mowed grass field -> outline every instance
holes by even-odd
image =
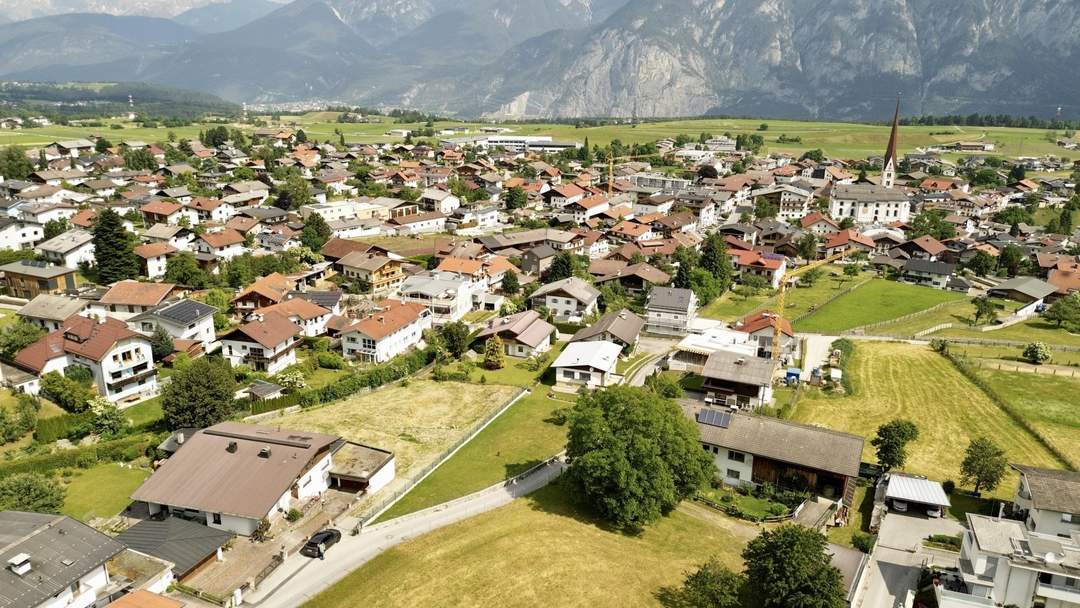
[[[355,442],[391,451],[395,454],[398,478],[403,477],[415,466],[422,466],[455,442],[478,420],[501,405],[518,391],[516,387],[416,380],[403,387],[399,385],[339,401],[329,405],[273,419],[269,424],[286,428],[334,434]]]
[[[820,147],[828,155],[843,158],[863,158],[883,152],[889,129],[885,122],[890,117],[882,116],[882,124],[871,124],[761,119],[685,119],[579,128],[566,123],[501,124],[436,121],[432,127],[437,131],[452,127],[467,127],[473,135],[483,126],[499,126],[507,128],[515,135],[548,135],[559,140],[583,141],[588,137],[590,144],[605,145],[616,139],[626,144],[654,142],[659,139],[685,134],[696,136],[701,133],[724,134],[756,133],[765,137],[766,151],[798,153]],[[990,141],[997,145],[994,153],[1011,156],[1052,154],[1069,158],[1080,158],[1080,151],[1067,151],[1056,146],[1046,130],[990,127],[924,126],[903,126],[899,146],[901,152],[911,152],[919,148],[962,140]],[[282,116],[279,124],[294,124],[304,129],[308,137],[337,142],[337,130],[344,134],[347,143],[370,143],[401,140],[383,135],[390,129],[420,130],[426,126],[422,123],[396,123],[389,117],[373,117],[379,122],[354,124],[336,123],[337,112],[313,112],[302,115]],[[120,123],[124,129],[116,130],[107,127],[71,127],[59,126],[0,132],[0,144],[41,145],[58,140],[102,135],[112,141],[135,139],[153,142],[165,140],[170,129],[164,127],[148,129],[129,123]],[[190,126],[171,129],[178,138],[193,139],[210,124],[194,124]],[[801,138],[801,143],[778,143],[779,135]],[[255,128],[249,125],[232,125],[249,132]],[[762,123],[769,125],[766,131],[757,130]]]
[[[134,467],[129,467],[116,463],[103,463],[84,470],[76,470],[74,476],[64,479],[67,491],[66,497],[61,513],[85,522],[97,517],[108,518],[117,515],[131,502],[130,495],[150,474],[150,470]]]
[[[831,265],[823,268],[824,274],[812,286],[798,286],[787,291],[784,309],[784,316],[789,319],[794,319],[820,306],[846,289],[869,280],[872,275],[866,272],[855,278],[843,277],[841,267]],[[777,293],[771,290],[746,298],[729,291],[701,309],[698,313],[703,317],[728,321],[735,321],[752,313],[767,309],[775,310],[777,302]]]
[[[447,461],[416,486],[390,509],[378,517],[380,522],[433,506],[475,492],[532,468],[565,448],[567,430],[565,425],[558,425],[552,418],[557,409],[574,405],[565,401],[549,398],[550,390],[542,386],[514,404]]]
[[[976,372],[1004,399],[1021,412],[1047,441],[1074,463],[1080,466],[1080,378],[1020,372],[998,371],[983,367]]]
[[[588,607],[661,606],[656,594],[664,587],[680,584],[684,574],[715,554],[731,569],[740,570],[742,547],[758,532],[753,528],[686,501],[674,512],[635,537],[606,529],[571,504],[565,490],[556,483],[506,506],[419,537],[392,548],[305,604],[309,608],[452,606],[515,607],[581,606]]]
[[[893,343],[861,341],[856,343],[856,354],[847,366],[856,394],[847,396],[829,396],[817,390],[806,391],[798,403],[793,417],[796,421],[813,424],[860,435],[866,438],[863,460],[875,463],[874,447],[869,443],[879,425],[896,418],[909,419],[918,425],[921,436],[909,446],[908,462],[903,469],[938,480],[953,479],[959,483],[959,467],[970,439],[982,435],[988,436],[1008,452],[1010,462],[1055,468],[1062,466],[1044,446],[996,405],[978,388],[957,371],[949,361],[926,346]],[[1014,480],[1011,475],[994,491],[996,496],[1006,498],[1012,493]]]
[[[872,279],[854,290],[819,308],[813,314],[797,323],[795,329],[800,332],[821,333],[837,333],[865,325],[887,321],[929,309],[937,304],[966,299],[963,294],[881,279]]]
[[[959,327],[950,328],[936,332],[926,337],[961,338],[974,338],[986,340],[1003,340],[1027,343],[1035,341],[1041,341],[1051,345],[1080,346],[1080,334],[1071,333],[1039,317],[1037,317],[997,330],[986,332],[982,332],[975,328]]]

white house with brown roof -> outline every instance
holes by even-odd
[[[159,305],[173,295],[176,290],[176,285],[168,283],[146,283],[133,280],[117,281],[97,302],[91,302],[88,312],[94,314],[126,320],[132,316],[146,311]]]
[[[528,357],[545,353],[551,349],[551,339],[556,331],[555,327],[545,321],[536,310],[526,310],[515,314],[495,319],[489,322],[485,328],[476,334],[477,340],[486,340],[496,336],[502,340],[505,354],[518,357]]]
[[[315,337],[326,333],[326,324],[332,315],[331,311],[310,301],[303,298],[291,298],[281,302],[255,311],[254,315],[263,315],[277,313],[282,314],[295,324],[302,328],[305,337]]]
[[[200,253],[211,254],[224,259],[228,259],[241,255],[246,252],[243,235],[235,230],[227,228],[219,232],[199,234],[194,242],[194,249]]]
[[[144,275],[150,279],[154,279],[164,276],[166,269],[168,256],[175,254],[178,250],[166,241],[158,241],[157,242],[142,244],[134,248],[134,253],[140,258]]]
[[[380,309],[370,316],[343,329],[341,333],[341,340],[344,357],[367,362],[382,363],[407,351],[422,341],[424,331],[432,327],[432,315],[426,306],[414,303],[404,303],[394,300],[388,300],[380,305]]]
[[[63,374],[69,366],[80,365],[90,370],[99,393],[111,402],[131,400],[157,395],[158,391],[156,372],[153,362],[151,345],[147,338],[130,330],[124,322],[108,317],[97,319],[74,315],[66,320],[61,328],[48,334],[18,353],[15,360],[17,366],[40,376],[53,371]]]
[[[281,312],[271,312],[256,320],[244,324],[230,331],[221,337],[222,348],[220,353],[234,365],[246,365],[257,371],[261,371],[273,375],[296,362],[295,350],[303,333],[303,329],[291,321]]]

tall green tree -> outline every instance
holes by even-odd
[[[0,511],[11,510],[45,513],[58,513],[63,506],[66,493],[65,488],[53,478],[37,473],[18,473],[0,479]]]
[[[323,246],[333,235],[333,231],[322,216],[317,213],[311,213],[304,221],[304,227],[300,239],[302,244],[314,251],[318,252]]]
[[[504,365],[504,343],[497,334],[488,339],[485,345],[483,363],[484,369],[493,370],[501,369]]]
[[[501,288],[504,294],[509,295],[516,295],[520,290],[520,282],[516,272],[512,270],[506,272],[501,283]]]
[[[455,358],[459,358],[468,350],[470,331],[468,327],[464,322],[459,321],[455,321],[443,325],[439,330],[439,334],[443,341],[449,354]]]
[[[991,323],[996,320],[998,313],[997,307],[991,299],[987,296],[980,296],[972,299],[972,303],[975,307],[975,312],[974,321],[976,325],[982,320]]]
[[[974,491],[987,490],[994,490],[1003,478],[1008,464],[1006,452],[986,436],[980,436],[971,441],[965,452],[965,456],[961,464],[961,477],[964,483],[974,484]]]
[[[236,384],[233,373],[228,364],[220,359],[214,360],[204,357],[195,360],[185,367],[176,371],[164,389],[162,399],[162,407],[166,426],[171,430],[187,427],[203,428],[225,420],[232,414],[236,388]]]
[[[847,605],[841,573],[832,565],[825,537],[816,530],[796,524],[787,524],[765,531],[749,542],[743,553],[746,569],[748,593],[763,608],[841,608]]]
[[[1004,247],[999,257],[999,266],[1005,268],[1010,276],[1015,276],[1024,272],[1030,264],[1027,254],[1017,245],[1010,243]]]
[[[0,150],[0,175],[6,179],[24,180],[34,173],[36,169],[33,162],[26,156],[25,150],[17,146],[8,146]]]
[[[70,224],[66,218],[57,218],[46,222],[43,229],[44,237],[46,240],[67,232],[70,228]]]
[[[527,194],[524,189],[518,186],[515,186],[508,189],[504,196],[505,205],[508,210],[513,210],[521,208],[527,204],[528,200]]]
[[[680,264],[677,270],[673,282],[673,286],[677,288],[688,289],[692,288],[691,269],[689,265],[685,264]],[[699,300],[701,297],[699,294]]]
[[[708,236],[703,244],[699,264],[703,268],[715,277],[719,284],[719,289],[721,293],[728,290],[732,284],[733,270],[731,259],[728,255],[726,244],[723,237],[720,233],[714,232]]]
[[[134,252],[135,235],[125,229],[122,217],[111,209],[104,209],[98,214],[93,230],[94,255],[100,281],[104,284],[110,284],[120,280],[137,278],[140,271],[140,264]]]
[[[997,267],[997,259],[984,251],[977,251],[971,260],[965,265],[978,276],[983,277],[994,272]]]
[[[547,278],[548,282],[552,282],[572,277],[581,274],[584,270],[584,265],[580,257],[568,251],[562,251],[556,255],[549,269]]]
[[[571,413],[567,454],[570,464],[566,477],[576,496],[606,520],[620,528],[639,529],[672,511],[680,501],[692,495],[713,474],[714,466],[710,457],[701,450],[697,427],[674,402],[646,389],[638,387],[617,386],[581,395]]]
[[[150,338],[153,360],[160,361],[172,353],[175,349],[173,338],[165,328],[158,324]]]
[[[806,260],[815,260],[818,255],[818,239],[816,235],[810,232],[808,232],[796,242],[799,256]]]
[[[16,323],[4,328],[0,333],[0,356],[7,358],[13,358],[19,351],[42,338],[46,333],[42,327],[26,319],[21,319]]]
[[[746,577],[731,571],[716,558],[712,558],[686,576],[681,587],[674,593],[677,606],[688,608],[743,608],[748,605],[744,597],[746,589]]]
[[[1044,316],[1048,320],[1054,323],[1059,327],[1063,327],[1071,331],[1077,331],[1080,327],[1080,292],[1073,292],[1065,297],[1060,298],[1049,307]]]
[[[273,205],[278,208],[288,211],[296,210],[305,205],[310,204],[313,200],[309,184],[299,174],[289,174],[284,183],[274,188],[274,200]]]
[[[197,289],[203,289],[209,286],[211,282],[211,276],[200,267],[193,254],[189,252],[181,252],[167,258],[164,281]]]
[[[943,211],[937,210],[925,210],[918,213],[912,222],[912,230],[909,237],[913,239],[923,236],[928,235],[936,239],[941,240],[956,237],[956,230],[954,225],[944,220],[946,216]]]
[[[145,148],[127,149],[123,154],[124,164],[126,169],[135,171],[146,170],[153,171],[158,169],[159,165],[157,160],[151,152]]]
[[[875,437],[871,441],[871,445],[875,446],[878,462],[885,471],[904,467],[907,456],[906,448],[908,443],[917,439],[919,432],[915,423],[905,419],[895,419],[878,427]]]

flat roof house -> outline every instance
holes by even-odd
[[[363,472],[351,471],[350,463],[358,459],[345,457],[341,463],[335,462],[335,454],[350,444],[332,435],[229,422],[224,422],[197,432],[131,495],[132,500],[147,503],[152,514],[163,512],[244,536],[252,535],[262,519],[272,520],[302,502],[319,496],[336,483],[332,478],[339,466],[346,475],[367,472],[366,491],[373,492],[393,478],[393,455],[383,451],[382,463],[365,463]],[[384,470],[387,479],[377,477]]]
[[[863,437],[770,417],[718,410],[695,404],[683,406],[684,414],[697,424],[703,448],[714,456],[715,465],[726,483],[733,485],[755,485],[767,482],[781,488],[805,489],[830,500],[841,500],[847,507],[852,505],[864,442]]]
[[[107,562],[125,550],[121,543],[74,519],[61,515],[14,511],[0,512],[0,558],[4,566],[0,573],[0,600],[5,608],[54,608],[65,607],[84,608],[108,601],[113,582],[106,566]]]

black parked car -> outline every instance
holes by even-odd
[[[327,550],[341,539],[341,532],[335,529],[326,529],[313,534],[301,550],[301,554],[313,558],[320,557],[320,553],[324,554]]]

